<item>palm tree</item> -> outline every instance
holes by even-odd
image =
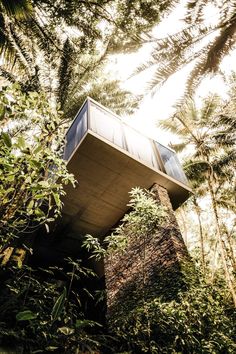
[[[10,23],[16,23],[21,20],[28,18],[32,13],[32,9],[31,4],[29,0],[12,0],[14,1],[1,0],[0,3],[0,54],[5,56],[9,60],[12,55],[14,51],[12,40],[13,42],[13,33],[11,33],[12,27]]]
[[[181,138],[181,143],[172,146],[178,149],[188,148],[191,152],[191,156],[185,163],[185,168],[187,175],[193,184],[196,194],[204,188],[210,197],[216,232],[216,245],[219,245],[220,253],[223,266],[229,288],[236,307],[236,294],[228,263],[234,264],[234,259],[227,251],[224,228],[221,219],[219,205],[223,205],[218,197],[226,187],[227,188],[231,185],[234,177],[234,169],[235,153],[234,146],[235,142],[233,138],[234,133],[231,126],[235,124],[233,119],[226,117],[219,111],[219,97],[213,96],[205,100],[201,110],[197,109],[193,100],[189,99],[175,114],[170,120],[162,122],[162,127],[169,129],[173,132],[177,133]],[[202,248],[202,258],[204,258],[204,251]],[[201,244],[203,244],[202,235],[201,236]]]
[[[206,75],[217,72],[222,59],[235,48],[236,18],[236,0],[226,1],[222,1],[214,0],[206,1],[188,0],[186,6],[187,10],[184,20],[184,27],[179,32],[162,39],[153,39],[154,47],[150,60],[137,70],[141,71],[153,65],[158,65],[150,85],[151,90],[165,83],[168,78],[177,71],[183,68],[188,64],[193,64],[186,86],[186,93],[191,95]],[[213,17],[204,13],[210,5],[216,9],[215,20],[212,25],[209,20]]]
[[[91,1],[61,0],[57,2],[50,0],[24,0],[20,1],[22,11],[7,8],[8,1],[2,1],[2,13],[0,17],[0,42],[2,37],[2,52],[5,57],[4,65],[0,65],[0,75],[8,81],[19,83],[24,91],[42,90],[47,92],[49,97],[53,102],[57,102],[69,117],[74,115],[86,95],[89,95],[115,109],[119,114],[130,101],[131,95],[120,89],[117,79],[112,81],[104,76],[98,79],[102,72],[102,68],[108,56],[112,53],[123,50],[127,51],[138,48],[145,39],[145,32],[150,30],[159,20],[161,12],[169,8],[171,1],[165,1],[160,7],[154,2],[147,4],[138,0],[133,1],[131,6],[128,0],[121,3],[114,0]],[[139,100],[135,97],[131,105],[131,109],[136,106]],[[106,23],[106,32],[100,27]],[[25,16],[22,15],[25,8]]]

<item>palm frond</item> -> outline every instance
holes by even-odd
[[[235,149],[231,149],[227,151],[226,151],[222,154],[216,158],[212,164],[213,168],[218,174],[222,174],[224,172],[224,168],[226,168],[226,176],[229,172],[229,168],[231,168],[232,172],[235,173],[236,169],[236,153]]]
[[[209,97],[207,97],[203,100],[203,104],[201,109],[200,110],[200,119],[201,123],[203,126],[207,124],[211,119],[214,113],[215,115],[218,108],[220,105],[220,97],[214,94]]]
[[[4,12],[11,18],[13,17],[14,18],[21,19],[26,18],[30,16],[32,11],[32,6],[30,1],[28,0],[1,0],[1,6]]]
[[[73,57],[74,49],[69,39],[67,38],[64,43],[62,53],[60,64],[58,71],[58,90],[57,88],[58,96],[58,101],[60,104],[63,109],[66,100],[68,96],[70,82],[71,80],[73,69]]]
[[[236,130],[236,120],[234,115],[235,111],[231,112],[231,106],[229,112],[227,110],[228,107],[226,107],[225,112],[223,112],[216,116],[216,118],[212,123],[212,127],[215,128],[219,127],[220,126],[226,130],[230,130],[231,132],[235,132]],[[230,96],[230,103],[232,102],[232,98]],[[234,110],[234,107],[233,108]]]
[[[29,38],[33,37],[37,44],[39,48],[43,53],[47,55],[52,53],[53,49],[55,52],[55,50],[60,52],[60,42],[57,35],[55,31],[50,30],[47,29],[48,25],[41,26],[37,18],[32,17],[24,21],[21,21],[21,28],[22,30],[25,34]]]
[[[182,137],[185,137],[186,135],[186,131],[182,124],[177,120],[174,117],[167,120],[161,120],[158,122],[158,126],[164,130],[166,130],[174,134],[178,135]]]
[[[187,12],[185,18],[186,23],[197,23],[201,21],[202,21],[203,10],[205,5],[205,1],[203,0],[188,0],[187,5],[186,3]]]
[[[12,64],[13,64],[15,59],[15,52],[9,39],[7,29],[5,22],[4,16],[0,13],[0,55],[1,55],[6,59],[4,60]]]
[[[119,115],[124,114],[132,114],[137,107],[141,100],[142,96],[133,95],[129,92],[121,89],[119,81],[115,80],[109,82],[106,78],[102,80],[96,80],[88,87],[84,86],[84,89],[80,85],[80,90],[77,90],[77,93],[72,96],[70,92],[67,102],[65,103],[64,110],[66,117],[73,118],[78,111],[80,107],[83,102],[88,96],[100,102],[107,107]]]
[[[4,68],[2,67],[4,66],[0,66],[0,76],[12,83],[13,83],[17,82],[17,78],[12,74],[13,73],[8,71]]]
[[[190,74],[185,89],[184,96],[193,95],[196,89],[206,75],[211,74],[219,70],[219,66],[224,56],[229,53],[235,44],[236,22],[236,7],[235,0],[229,2],[225,1],[221,3],[212,0],[212,4],[217,8],[220,15],[218,23],[209,26],[203,14],[208,3],[202,0],[189,0],[186,5],[187,7],[187,13],[185,17],[186,26],[179,32],[162,39],[157,39],[155,47],[150,60],[145,64],[140,65],[136,71],[138,73],[148,68],[157,64],[157,68],[149,85],[149,90],[153,92],[167,81],[170,76],[190,63],[194,63],[194,68]]]
[[[234,16],[231,20],[229,25],[222,28],[220,33],[219,35],[212,44],[210,49],[207,54],[207,59],[204,66],[203,65],[202,72],[205,73],[212,72],[216,72],[224,56],[229,53],[230,49],[234,46],[235,42],[234,35],[235,37],[236,27],[236,21],[235,14]]]
[[[29,69],[32,65],[33,64],[29,49],[30,48],[26,48],[25,44],[27,40],[26,39],[23,35],[16,32],[14,26],[10,25],[10,32],[12,43],[12,44],[15,49],[16,54],[22,64]]]
[[[183,142],[179,143],[174,143],[176,144],[170,143],[169,146],[173,149],[178,153],[182,152],[187,148],[188,144],[186,142]]]
[[[189,159],[191,160],[186,161],[183,166],[185,172],[188,179],[192,181],[198,181],[199,184],[203,183],[205,180],[205,174],[208,170],[209,171],[210,166],[209,165],[206,161],[200,160],[193,160]]]

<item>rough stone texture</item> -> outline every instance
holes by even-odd
[[[148,235],[145,239],[136,235],[130,241],[125,251],[110,255],[105,261],[105,274],[107,294],[107,313],[108,321],[112,322],[112,319],[127,311],[129,311],[143,300],[148,301],[158,295],[162,295],[162,289],[170,288],[169,295],[170,299],[179,290],[180,282],[184,283],[181,270],[181,265],[187,262],[191,263],[188,253],[180,232],[170,201],[168,194],[165,188],[155,184],[152,188],[152,192],[154,192],[156,201],[167,209],[168,214],[165,225],[160,226],[152,235]]]

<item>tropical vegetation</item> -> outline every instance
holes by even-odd
[[[0,353],[37,353],[235,353],[236,319],[235,314],[236,298],[235,149],[235,121],[236,102],[235,73],[228,80],[228,100],[214,95],[204,98],[199,107],[194,96],[195,89],[205,75],[219,72],[222,59],[234,49],[236,1],[186,1],[186,11],[182,30],[158,41],[153,37],[151,29],[177,5],[179,1],[104,0],[100,1],[0,0],[0,255]],[[65,131],[86,96],[90,96],[118,113],[132,113],[143,99],[120,87],[120,82],[106,67],[110,57],[118,53],[125,54],[136,50],[147,42],[155,46],[148,64],[142,65],[141,70],[156,64],[157,69],[150,84],[151,89],[163,83],[177,71],[192,63],[193,67],[186,86],[185,97],[176,106],[174,115],[160,124],[161,128],[171,131],[178,141],[171,147],[183,155],[184,168],[193,189],[192,197],[176,212],[184,239],[192,258],[192,267],[182,267],[183,282],[162,283],[161,291],[146,297],[145,268],[142,262],[143,286],[137,295],[142,300],[128,299],[121,309],[120,315],[105,321],[106,303],[105,285],[88,266],[89,260],[99,260],[126,252],[128,245],[139,237],[145,240],[165,222],[166,210],[158,206],[150,192],[136,188],[131,191],[130,210],[115,230],[101,242],[91,234],[86,236],[81,247],[81,257],[65,259],[61,264],[38,265],[34,258],[34,241],[49,236],[61,214],[65,185],[78,183],[68,171],[63,156]],[[210,5],[215,12],[215,20],[210,22],[206,13]]]
[[[236,7],[235,1],[218,1],[214,0],[206,1],[201,1],[187,0],[184,4],[186,10],[183,18],[181,30],[160,39],[153,38],[154,48],[150,58],[147,63],[141,65],[138,71],[144,70],[152,66],[156,67],[155,72],[149,86],[153,90],[162,85],[177,71],[189,66],[189,74],[185,89],[185,95],[194,94],[195,90],[206,76],[211,76],[215,73],[222,73],[221,66],[222,60],[235,49],[235,37],[236,25],[235,21]]]

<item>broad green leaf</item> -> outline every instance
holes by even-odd
[[[19,138],[18,136],[17,143],[18,147],[22,149],[25,149],[26,145],[25,139],[21,136]]]
[[[28,184],[32,184],[32,181],[31,176],[29,176],[25,179],[25,183]]]
[[[66,327],[61,327],[56,331],[63,333],[65,335],[70,335],[74,333],[76,331],[72,328]]]
[[[29,210],[31,210],[34,206],[34,200],[31,200],[28,205],[27,208]]]
[[[58,194],[53,192],[53,196],[56,204],[58,208],[59,206],[60,208],[61,204],[60,198]]]
[[[45,194],[40,193],[40,194],[35,195],[34,198],[36,199],[40,199],[45,198]]]
[[[29,310],[24,310],[26,311],[22,311],[18,313],[17,312],[16,319],[18,321],[23,321],[32,320],[37,318],[38,314],[34,313],[33,312]]]
[[[34,149],[34,153],[35,155],[41,151],[42,150],[42,146],[40,145]]]
[[[50,346],[46,347],[46,350],[49,351],[53,351],[58,350],[58,347],[54,346]]]
[[[9,134],[8,134],[4,132],[3,133],[2,131],[1,136],[4,142],[7,147],[11,147],[12,146],[12,142],[10,137]]]
[[[39,161],[35,160],[31,160],[30,163],[32,165],[37,168],[40,168],[41,167],[41,163]]]
[[[37,217],[41,217],[45,216],[45,214],[40,208],[36,208],[38,209],[35,209],[35,214]]]
[[[49,181],[41,181],[38,183],[41,187],[45,188],[49,188],[50,186],[48,182]]]
[[[77,319],[75,325],[76,328],[93,327],[96,326],[102,326],[98,323],[90,320],[83,320]]]
[[[0,107],[0,120],[3,120],[5,116],[6,109],[4,105],[1,104]]]
[[[51,316],[53,321],[57,320],[61,314],[63,310],[65,301],[66,299],[66,288],[64,287],[62,294],[59,296],[54,305],[52,311]]]

